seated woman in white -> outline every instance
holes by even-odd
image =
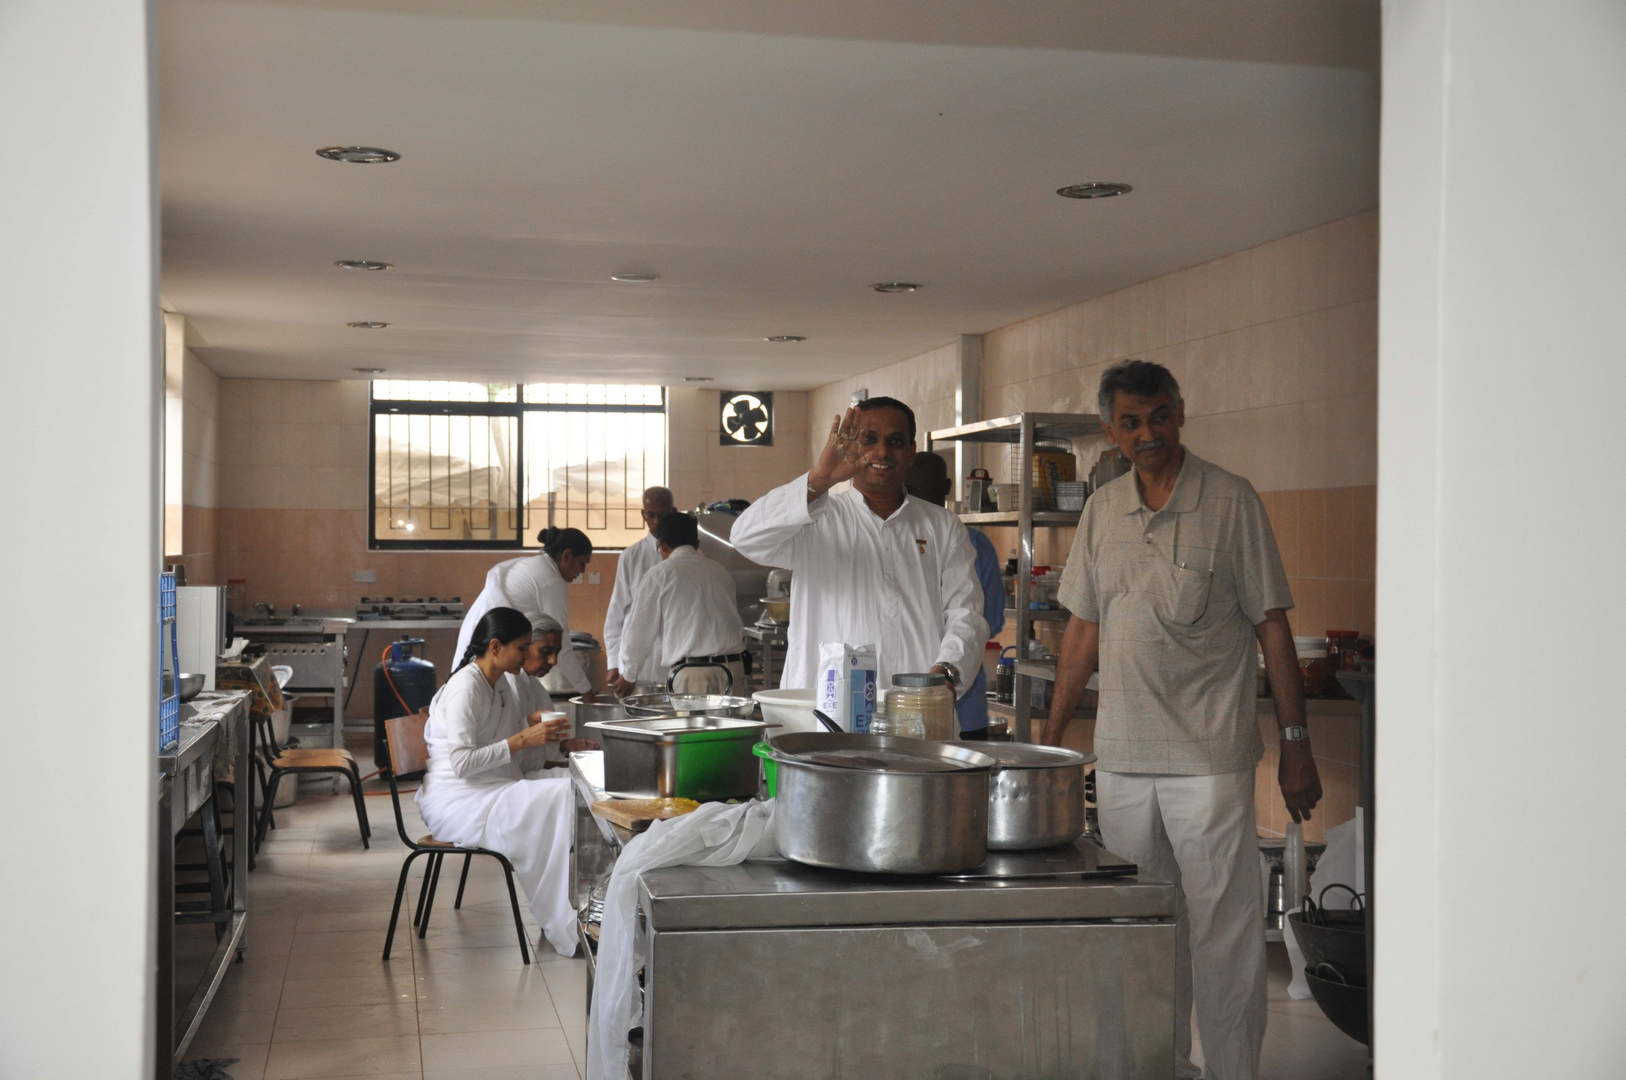
[[[564,769],[543,774],[548,743],[556,743],[566,724],[562,719],[531,724],[507,675],[519,677],[531,644],[531,623],[513,608],[496,607],[481,617],[459,666],[431,700],[425,733],[430,764],[416,797],[424,822],[437,838],[462,845],[487,848],[507,855],[544,938],[563,956],[574,955],[577,943],[574,913],[569,901],[569,861],[574,808],[570,781]]]

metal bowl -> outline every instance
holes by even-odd
[[[657,693],[634,695],[621,700],[628,718],[647,717],[705,715],[748,719],[753,716],[756,704],[752,698],[718,695]]]
[[[203,690],[206,680],[204,674],[193,674],[183,673],[178,676],[177,689],[179,700],[183,702],[191,701]]]

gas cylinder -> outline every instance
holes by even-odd
[[[432,663],[414,654],[414,649],[424,645],[423,638],[404,637],[388,645],[373,674],[373,711],[375,734],[375,760],[381,770],[387,767],[387,750],[385,740],[385,721],[394,717],[406,715],[427,707],[437,688],[436,670]]]

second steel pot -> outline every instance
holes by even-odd
[[[988,755],[953,744],[901,737],[826,733],[793,733],[768,740],[777,767],[776,838],[780,852],[789,859],[816,866],[874,873],[907,874],[951,873],[972,869],[985,861],[988,835],[989,775],[995,761]]]
[[[1022,850],[1048,847],[1073,842],[1083,832],[1085,821],[1085,765],[1095,760],[1093,756],[1062,748],[1024,743],[1005,743],[962,741],[952,745],[980,751],[997,759],[989,785],[988,848],[995,851]]]

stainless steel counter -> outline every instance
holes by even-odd
[[[175,753],[158,757],[158,910],[157,1055],[161,1075],[167,1075],[165,1060],[177,1059],[185,1052],[225,974],[227,965],[240,954],[245,942],[248,908],[248,881],[255,796],[252,780],[252,729],[247,691],[210,691],[183,705],[180,740]],[[225,893],[216,948],[204,973],[178,1019],[173,1016],[174,975],[173,926],[176,908],[174,889],[174,837],[213,793],[216,779],[225,780],[229,766],[232,789],[233,826],[229,883]],[[212,817],[205,825],[206,843],[213,837]]]
[[[764,1076],[791,1078],[844,1076],[1022,1078],[1076,1076],[1167,1079],[1173,1069],[1174,890],[1162,883],[1059,878],[972,882],[856,875],[786,863],[756,862],[721,868],[680,867],[648,872],[641,878],[641,954],[645,963],[643,1077]]]

